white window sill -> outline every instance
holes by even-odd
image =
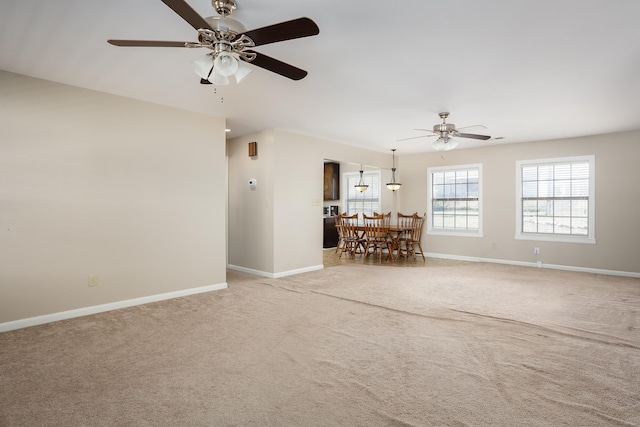
[[[555,235],[538,234],[530,233],[522,234],[516,234],[514,239],[518,240],[547,241],[552,242],[573,243],[586,244],[596,244],[596,238],[587,236]]]
[[[428,235],[455,236],[453,237],[483,237],[483,233],[479,231],[473,232],[462,230],[442,230],[428,229],[427,232]]]

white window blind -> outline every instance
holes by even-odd
[[[363,173],[363,180],[365,184],[369,186],[364,192],[361,192],[354,187],[360,182],[360,173],[347,173],[343,174],[343,181],[346,185],[343,189],[345,196],[345,210],[348,215],[359,214],[359,219],[362,220],[362,214],[371,215],[375,212],[381,212],[380,206],[381,176],[380,171],[368,171]]]
[[[551,240],[586,241],[593,243],[594,233],[594,209],[595,197],[593,179],[594,156],[517,162],[518,187],[517,238]]]
[[[429,168],[427,172],[428,178],[428,197],[429,201],[428,210],[429,225],[427,232],[433,234],[452,234],[457,235],[464,234],[468,235],[481,236],[482,226],[481,216],[482,212],[481,205],[481,180],[482,170],[481,165],[466,165],[462,166]]]

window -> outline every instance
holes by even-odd
[[[545,240],[572,242],[595,243],[594,217],[595,207],[594,170],[595,156],[578,157],[522,161],[516,162],[517,186],[517,226],[516,239]]]
[[[343,181],[345,186],[343,189],[345,195],[345,210],[348,215],[352,215],[356,213],[360,214],[359,218],[362,218],[362,214],[373,215],[374,211],[381,212],[380,196],[381,176],[380,171],[367,171],[363,173],[363,180],[369,187],[362,193],[354,187],[360,180],[360,176],[359,172],[353,173],[347,173],[343,174]]]
[[[459,235],[482,237],[482,184],[482,164],[460,166],[428,168],[427,172],[428,180],[427,190],[428,194],[428,217],[429,219],[427,233],[434,234]]]

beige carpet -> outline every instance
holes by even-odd
[[[640,280],[560,271],[489,264],[462,263],[452,266],[427,260],[425,268],[391,268],[353,263],[281,279],[267,279],[229,271],[229,289],[0,334],[0,426],[502,426],[615,426],[640,425]]]

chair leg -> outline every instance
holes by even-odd
[[[338,247],[336,248],[336,252],[339,252],[339,257],[340,259],[345,250],[346,244],[346,242],[341,242],[343,243],[339,243]]]

